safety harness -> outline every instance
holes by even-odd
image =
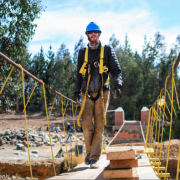
[[[89,84],[91,76],[91,68],[89,64],[88,63],[88,47],[86,48],[85,53],[84,62],[79,72],[83,77],[84,79],[87,69],[88,71],[88,78],[87,85],[84,97],[79,115],[77,119],[77,123],[79,127],[80,126],[82,125],[80,122],[80,118],[83,112],[85,106],[86,98],[87,97],[94,101],[95,102],[101,95],[101,105],[103,114],[104,126],[106,126],[106,117],[104,107],[103,89],[103,72],[107,72],[108,70],[109,69],[105,66],[103,66],[104,52],[104,46],[101,46],[100,59],[100,64],[97,63],[99,62],[95,62],[95,67],[99,67],[99,72],[101,75],[102,82],[102,86],[100,91],[95,98],[88,94]],[[109,80],[109,75],[104,85],[107,86],[108,86]]]

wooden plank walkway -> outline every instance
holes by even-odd
[[[90,170],[89,165],[86,165],[83,163],[79,165],[73,169],[65,173],[63,173],[51,178],[48,179],[52,180],[69,179],[89,179],[100,180],[104,180],[103,175],[103,171],[109,164],[109,160],[106,159],[106,155],[101,155],[99,162],[98,160],[99,168],[100,169],[91,169]],[[155,174],[152,168],[146,155],[142,155],[146,158],[140,159],[138,159],[138,167],[136,168],[139,179],[159,179]]]

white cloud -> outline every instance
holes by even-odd
[[[117,39],[119,39],[121,44],[124,44],[125,34],[127,33],[129,41],[131,45],[132,50],[138,50],[139,53],[141,53],[142,47],[144,40],[144,35],[147,35],[147,38],[153,38],[155,33],[158,31],[165,36],[168,47],[173,43],[175,43],[176,37],[179,33],[178,29],[173,29],[165,30],[157,29],[157,21],[155,16],[149,12],[145,10],[139,9],[133,9],[125,13],[115,13],[110,11],[106,12],[96,12],[86,11],[83,7],[73,8],[75,9],[68,8],[57,11],[48,11],[43,13],[40,19],[36,20],[37,25],[36,32],[33,38],[32,43],[30,41],[29,48],[30,52],[34,54],[39,51],[41,46],[43,46],[44,51],[47,52],[51,43],[54,52],[56,52],[60,46],[60,44],[65,43],[72,55],[75,44],[79,39],[82,34],[86,43],[87,43],[87,39],[84,33],[87,25],[89,22],[93,21],[100,25],[102,32],[100,40],[105,44],[109,44],[109,39],[114,32]]]

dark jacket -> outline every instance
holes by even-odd
[[[105,83],[108,77],[109,72],[111,72],[112,78],[113,76],[114,86],[117,85],[123,86],[122,85],[122,78],[121,69],[117,58],[114,49],[111,47],[113,46],[105,45],[104,52],[104,56],[103,65],[105,65],[108,69],[109,70],[105,73],[103,73],[103,84]],[[90,64],[91,70],[91,78],[90,80],[88,93],[91,93],[100,92],[100,90],[102,86],[101,74],[99,74],[99,67],[95,69],[94,62],[98,62],[100,61],[100,57],[101,43],[99,43],[99,45],[97,49],[95,50],[91,50],[89,47],[88,54],[88,64]],[[88,76],[88,72],[87,70],[84,79],[83,78],[79,71],[81,68],[84,62],[85,51],[86,49],[87,48],[83,48],[79,50],[78,59],[77,76],[77,80],[76,85],[75,92],[80,92],[81,88],[83,93],[84,91],[85,93],[87,84]],[[104,91],[110,89],[110,82],[107,87],[103,86],[103,89]]]

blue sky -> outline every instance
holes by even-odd
[[[133,51],[137,50],[141,54],[144,39],[144,35],[146,35],[147,39],[152,41],[156,32],[159,32],[165,36],[165,40],[167,44],[167,54],[170,48],[176,43],[176,38],[180,32],[179,14],[180,0],[80,0],[42,0],[42,4],[47,7],[38,20],[34,21],[37,25],[35,34],[29,44],[29,50],[33,55],[39,52],[42,45],[45,54],[48,50],[51,43],[52,50],[56,53],[63,42],[70,51],[71,55],[73,54],[73,50],[81,35],[84,37],[84,42],[87,43],[87,38],[85,34],[85,30],[88,23],[94,21],[99,25],[102,31],[100,39],[103,44],[109,44],[109,39],[113,33],[123,46],[126,33],[127,33],[129,42]]]

